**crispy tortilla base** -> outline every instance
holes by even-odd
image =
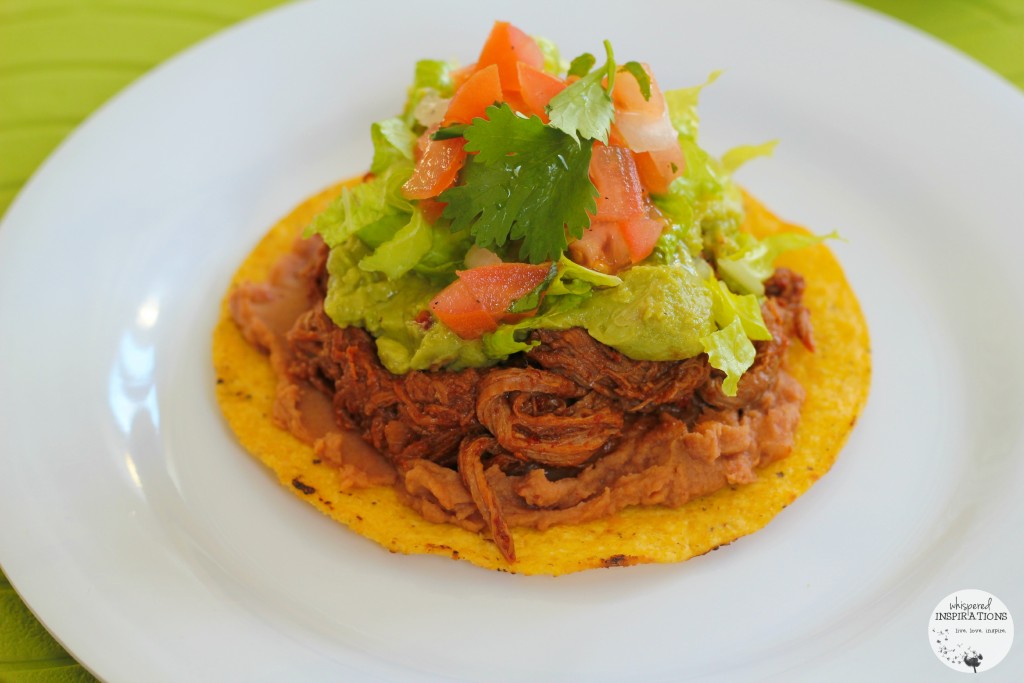
[[[518,562],[508,565],[490,539],[454,526],[429,523],[401,502],[393,489],[382,487],[343,492],[335,469],[316,460],[312,449],[270,422],[276,380],[267,359],[244,340],[231,318],[225,298],[213,340],[213,358],[217,377],[216,396],[227,420],[242,445],[268,467],[286,488],[330,517],[396,553],[442,555],[471,562],[485,568],[518,573],[559,575],[592,568],[682,561],[710,551],[760,529],[828,471],[854,425],[868,395],[871,369],[868,331],[860,307],[835,258],[824,245],[785,255],[779,262],[806,276],[805,306],[811,311],[817,350],[811,354],[798,343],[790,344],[788,367],[807,392],[792,455],[759,470],[757,482],[737,487],[728,487],[676,509],[661,507],[632,507],[599,521],[542,530],[514,528]],[[232,288],[243,281],[264,281],[275,261],[289,250],[296,235],[340,190],[338,185],[308,199],[269,232],[233,276]],[[747,196],[747,228],[759,235],[803,229],[783,223],[755,200]]]

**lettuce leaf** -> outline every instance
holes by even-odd
[[[701,91],[706,87],[716,81],[721,74],[720,70],[711,73],[704,83],[696,86],[666,91],[664,95],[669,112],[670,120],[673,126],[681,136],[694,140],[697,138],[699,126],[699,118],[697,114],[697,107]]]
[[[771,340],[772,336],[764,321],[758,298],[751,294],[741,295],[733,293],[724,282],[712,278],[704,281],[712,300],[712,316],[718,330],[700,340],[712,366],[726,373],[726,379],[723,383],[723,390],[726,395],[735,396],[741,376],[752,364],[757,354],[751,340]]]
[[[704,282],[712,298],[712,315],[719,328],[725,328],[738,318],[745,333],[749,339],[758,340],[771,340],[772,336],[765,323],[761,312],[760,303],[757,297],[751,294],[739,295],[731,292],[724,282],[711,279]]]
[[[416,136],[405,123],[402,119],[395,117],[371,124],[371,136],[374,147],[374,154],[371,166],[371,173],[380,174],[397,162],[413,159],[413,151],[416,141]]]
[[[764,143],[753,145],[741,145],[727,151],[720,159],[721,165],[726,172],[731,175],[744,164],[753,159],[772,155],[779,140],[773,140]]]
[[[742,322],[738,317],[725,327],[704,337],[700,340],[712,366],[726,373],[726,378],[723,383],[723,392],[729,396],[736,396],[739,381],[744,372],[753,364],[756,354],[754,347],[744,330]]]
[[[412,204],[401,195],[401,188],[411,175],[413,167],[411,162],[397,162],[373,179],[351,187],[343,188],[341,192],[307,227],[304,234],[307,238],[318,233],[329,247],[333,248],[345,242],[360,230],[382,219],[399,214],[413,214]]]
[[[622,281],[619,277],[602,273],[585,267],[569,259],[563,254],[557,262],[558,273],[547,290],[549,296],[558,296],[568,294],[585,294],[589,292],[595,287],[614,287],[621,285]]]
[[[427,276],[440,285],[445,285],[455,280],[455,271],[464,267],[465,254],[473,243],[472,238],[467,230],[452,231],[446,223],[439,222],[431,226],[432,243],[430,248],[422,257],[413,269],[417,273]]]
[[[815,245],[825,240],[839,238],[838,233],[834,232],[821,236],[792,232],[771,235],[760,240],[744,232],[737,236],[737,249],[726,256],[718,256],[717,263],[719,275],[735,290],[760,296],[764,294],[763,282],[774,273],[774,262],[783,253]]]
[[[561,58],[559,49],[554,42],[544,37],[538,36],[532,36],[540,49],[544,59],[543,70],[551,75],[560,76],[566,72],[568,68],[568,64]]]
[[[361,259],[358,264],[362,270],[382,273],[390,279],[396,280],[414,268],[431,248],[433,242],[431,227],[420,211],[415,211],[406,225],[398,230],[391,239],[378,246],[372,254]]]

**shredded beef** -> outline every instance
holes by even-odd
[[[689,401],[696,389],[708,379],[710,367],[704,354],[687,360],[675,362],[641,361],[630,359],[620,352],[595,340],[584,329],[575,328],[564,331],[540,330],[533,333],[533,339],[541,343],[529,353],[529,360],[544,368],[563,375],[577,384],[591,389],[615,401],[629,411],[655,410],[665,404],[684,404]]]
[[[270,354],[280,382],[274,419],[285,428],[298,430],[311,391],[332,407],[339,433],[323,435],[323,428],[302,433],[356,485],[394,484],[405,501],[428,519],[488,532],[509,562],[516,556],[509,527],[520,524],[540,528],[604,517],[629,505],[678,505],[727,485],[753,481],[756,467],[786,456],[791,448],[804,392],[782,367],[790,336],[813,348],[809,314],[802,304],[803,278],[781,268],[766,282],[762,313],[773,339],[755,343],[756,358],[731,398],[722,391],[723,373],[711,368],[705,355],[681,361],[636,361],[597,341],[581,329],[533,331],[537,347],[497,367],[456,371],[415,371],[396,376],[381,365],[372,336],[356,327],[339,328],[322,309],[326,285],[326,247],[316,238],[299,242],[266,285],[245,285],[234,292],[231,311],[248,339]],[[346,459],[341,432],[358,434],[384,458],[376,464],[363,455]],[[290,330],[282,331],[283,308],[292,307]]]
[[[308,382],[332,397],[337,420],[342,427],[360,432],[373,446],[386,455],[401,469],[419,458],[442,463],[452,462],[465,432],[477,425],[475,395],[480,373],[474,369],[452,372],[434,373],[414,371],[398,377],[388,372],[379,361],[374,341],[363,329],[352,327],[338,328],[324,312],[322,304],[317,304],[298,319],[287,336],[293,353],[288,372],[293,378]]]
[[[582,464],[620,432],[624,423],[622,409],[609,399],[557,374],[533,368],[501,368],[484,373],[478,389],[477,414],[482,425],[495,436],[498,444],[518,459],[548,466],[574,466]]]

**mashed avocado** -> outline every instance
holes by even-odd
[[[552,329],[585,328],[596,339],[638,360],[678,360],[703,353],[701,339],[714,332],[711,296],[695,269],[685,264],[639,265],[625,271],[614,286],[597,288],[581,279],[580,273],[565,272],[564,294],[552,296],[539,314],[517,324],[505,325],[483,339],[463,340],[442,324],[428,321],[429,302],[441,287],[435,281],[411,271],[394,280],[358,267],[369,250],[355,238],[349,244],[332,249],[327,268],[332,276],[324,309],[336,324],[361,326],[374,336],[382,363],[394,374],[441,367],[452,369],[493,365],[513,353],[530,348],[521,339],[528,329]]]
[[[584,302],[572,317],[577,326],[583,327],[596,339],[636,360],[675,360],[689,358],[704,351],[699,340],[715,331],[711,313],[711,296],[695,272],[679,264],[668,265],[639,265],[623,272],[621,286],[600,290]]]

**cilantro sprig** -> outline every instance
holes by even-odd
[[[569,135],[578,142],[580,138],[599,140],[607,145],[610,126],[614,119],[614,108],[611,97],[615,78],[616,68],[611,43],[607,39],[604,43],[606,54],[606,63],[600,68],[588,71],[597,60],[589,52],[574,59],[570,66],[569,75],[584,75],[550,100],[547,108],[551,126]]]
[[[606,61],[595,70],[596,58],[587,52],[574,59],[569,66],[569,75],[578,78],[550,101],[547,108],[550,123],[546,124],[537,116],[527,117],[516,114],[507,103],[488,107],[483,118],[475,118],[471,124],[456,124],[437,129],[431,139],[440,140],[463,137],[468,157],[458,184],[448,189],[438,199],[446,204],[442,215],[451,221],[452,231],[468,229],[479,247],[498,250],[510,242],[519,241],[519,257],[533,263],[557,260],[568,246],[568,237],[579,238],[590,224],[590,215],[595,214],[598,193],[588,174],[593,141],[607,142],[616,111],[611,97],[618,69],[610,42],[605,40]],[[650,99],[650,78],[639,62],[627,62],[621,68],[635,76],[644,97]]]
[[[597,192],[588,174],[592,145],[580,143],[559,129],[546,125],[537,117],[524,118],[505,105],[487,107],[485,119],[476,119],[464,132],[466,151],[471,152],[462,173],[462,182],[441,194],[439,201],[447,203],[442,216],[451,220],[452,231],[469,229],[477,245],[491,249],[500,248],[510,241],[521,240],[518,256],[534,264],[557,259],[567,246],[567,234],[578,239],[590,224],[588,213],[595,213]]]

